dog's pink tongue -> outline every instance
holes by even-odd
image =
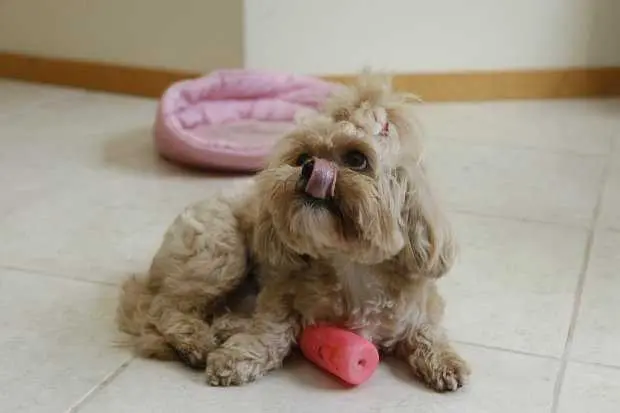
[[[319,158],[314,160],[314,166],[311,174],[309,178],[305,189],[306,193],[315,198],[324,199],[334,195],[337,172],[336,166],[331,162]]]

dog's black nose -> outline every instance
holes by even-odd
[[[310,159],[303,164],[301,172],[301,179],[304,186],[309,182],[310,178],[312,175],[315,163],[314,159]]]

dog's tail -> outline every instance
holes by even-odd
[[[125,281],[122,286],[120,299],[120,303],[117,310],[117,321],[119,329],[124,332],[133,336],[139,336],[143,327],[146,323],[147,313],[154,295],[149,290],[146,283],[146,279],[133,275]]]
[[[131,347],[139,356],[166,360],[173,360],[177,358],[176,354],[163,337],[150,321],[149,310],[154,294],[148,287],[146,278],[133,275],[124,282],[122,286],[119,305],[117,309],[117,325],[121,331],[128,334],[127,338],[116,343],[124,347]]]

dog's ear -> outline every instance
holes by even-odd
[[[450,225],[438,206],[430,189],[423,166],[419,162],[398,168],[395,172],[395,179],[401,193],[402,204],[401,213],[401,227],[405,240],[405,246],[394,259],[394,263],[400,271],[404,271],[412,276],[420,276],[434,278],[439,278],[446,274],[453,265],[456,254],[456,246]]]

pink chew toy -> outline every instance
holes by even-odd
[[[352,332],[334,327],[326,326],[312,326],[306,328],[302,333],[299,344],[302,352],[308,359],[323,369],[336,376],[345,382],[353,386],[358,385],[370,378],[379,363],[379,355],[377,349],[371,342]]]

